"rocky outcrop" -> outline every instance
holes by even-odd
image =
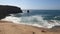
[[[10,14],[18,13],[22,13],[22,12],[21,8],[14,6],[4,5],[0,5],[0,19],[2,19],[9,15]]]

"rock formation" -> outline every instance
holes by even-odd
[[[21,13],[22,13],[22,12],[21,8],[14,6],[4,5],[0,5],[0,19],[2,19],[9,15],[10,14]]]

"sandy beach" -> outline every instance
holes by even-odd
[[[19,24],[11,23],[13,22],[4,21],[0,21],[0,34],[60,34],[60,28],[59,27],[57,28],[55,27],[51,29],[44,28],[40,28],[31,26]]]

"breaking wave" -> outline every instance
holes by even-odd
[[[17,14],[12,15],[14,14],[10,14],[13,16],[9,16],[1,20],[12,21],[14,23],[19,24],[32,25],[33,26],[46,28],[52,28],[54,26],[59,26],[60,24],[60,19],[59,21],[60,16],[54,16],[54,18],[50,17],[51,16],[47,17],[43,15],[36,15],[30,16],[32,15],[28,14],[26,12],[24,13],[23,13],[19,14],[21,13]],[[58,17],[59,17],[59,18],[58,19]],[[49,21],[49,19],[50,19],[50,20]]]

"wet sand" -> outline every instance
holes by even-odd
[[[60,27],[56,27],[58,28],[54,27],[50,29],[44,28],[40,28],[31,26],[19,24],[15,24],[11,22],[5,21],[0,21],[0,34],[60,34]]]

